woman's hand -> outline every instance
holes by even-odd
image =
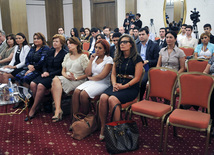
[[[95,59],[96,55],[96,54],[97,53],[95,53],[91,55],[90,60],[92,63],[94,59]]]
[[[125,89],[125,86],[119,83],[115,83],[114,85],[113,83],[113,92],[119,91],[120,90]]]
[[[68,74],[66,78],[67,78],[67,79],[72,81],[73,80],[74,82],[75,78],[74,75],[71,71],[70,74]]]
[[[48,72],[44,72],[41,76],[42,77],[48,77],[49,75],[49,73]]]
[[[28,70],[25,74],[25,76],[31,72],[33,71]]]
[[[35,69],[33,65],[28,65],[28,68],[30,71],[34,71]]]
[[[17,67],[15,66],[5,65],[7,66],[2,67],[5,68],[15,69]]]

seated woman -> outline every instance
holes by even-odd
[[[71,38],[72,37],[76,37],[80,40],[78,33],[78,30],[76,28],[72,28],[70,31]]]
[[[203,73],[212,75],[213,77],[214,75],[214,56],[212,56],[210,60],[209,60],[207,65],[204,71],[203,72]],[[213,105],[214,101],[214,91],[213,89],[210,101],[210,113],[212,121],[212,131],[214,131],[214,127],[213,129],[214,125],[214,103]],[[214,132],[212,132],[212,137],[214,134]]]
[[[90,97],[92,99],[96,96],[102,94],[105,89],[109,87],[110,83],[110,72],[112,68],[113,61],[109,54],[110,47],[109,43],[105,40],[100,40],[95,43],[95,49],[96,53],[91,56],[89,63],[86,69],[86,74],[88,77],[89,81],[87,81],[76,88],[73,94],[72,101],[72,107],[73,113],[78,113],[79,109],[80,104],[82,108],[84,114],[88,114],[89,110],[89,101]],[[74,117],[73,119],[72,117],[72,124],[75,120]]]
[[[0,53],[0,67],[7,65],[8,65],[11,60],[12,60],[14,52],[15,44],[16,46],[15,36],[14,34],[10,34],[6,36],[6,40],[7,48]]]
[[[210,56],[214,56],[214,45],[209,42],[210,40],[210,35],[207,33],[202,33],[200,37],[202,43],[198,45],[197,46],[195,49],[194,53],[194,57],[196,58],[200,58],[209,59],[212,57]]]
[[[166,34],[166,39],[167,47],[161,49],[159,53],[159,58],[157,63],[157,67],[165,67],[170,68],[175,70],[179,73],[183,72],[185,69],[185,56],[184,52],[175,45],[176,41],[177,35],[174,31],[168,31]]]
[[[49,53],[47,53],[47,57],[46,58],[45,63],[43,66],[43,73],[32,81],[30,84],[30,88],[33,94],[34,100],[34,102],[32,107],[30,110],[29,115],[31,119],[34,118],[36,110],[37,107],[40,102],[44,96],[46,90],[50,89],[51,87],[52,79],[57,75],[61,75],[62,67],[61,63],[62,64],[64,57],[67,53],[64,49],[63,47],[65,44],[65,38],[63,35],[57,34],[55,35],[54,35],[52,39],[53,41],[53,47]],[[25,121],[28,121],[28,117],[26,117]]]
[[[92,38],[91,33],[89,28],[85,28],[84,32],[85,30],[85,38],[84,36],[83,40],[80,41],[84,43],[85,42],[90,42],[90,40],[91,36]]]
[[[46,40],[44,35],[42,33],[38,32],[33,35],[34,45],[35,46],[32,46],[26,58],[26,63],[25,61],[26,66],[21,72],[16,75],[15,79],[20,85],[24,85],[25,87],[29,87],[30,82],[38,76],[42,74],[42,68],[44,64],[47,53],[49,53],[50,49],[46,44]]]
[[[63,67],[62,72],[62,76],[57,76],[53,79],[52,86],[51,90],[56,109],[55,112],[54,116],[52,117],[52,121],[55,122],[62,120],[62,114],[63,112],[61,108],[61,101],[62,91],[63,91],[67,94],[85,81],[87,76],[85,74],[85,70],[88,64],[88,59],[87,55],[83,54],[82,50],[81,49],[81,44],[78,38],[74,37],[67,40],[67,43],[70,53],[66,54],[63,61],[62,66]]]
[[[99,115],[101,122],[101,130],[99,138],[101,142],[104,138],[104,127],[106,123],[107,115],[110,109],[111,114],[115,105],[119,103],[122,104],[132,101],[137,97],[139,90],[139,83],[142,75],[143,69],[143,62],[142,58],[138,55],[136,47],[135,42],[131,36],[129,35],[122,35],[119,40],[118,43],[117,54],[114,60],[113,69],[112,67],[111,81],[112,85],[106,90],[104,92],[101,96],[100,98],[99,111]],[[114,121],[119,121],[120,119],[120,109],[116,108],[114,115]]]
[[[25,64],[26,57],[30,49],[30,48],[26,39],[25,35],[22,33],[17,33],[15,39],[16,37],[16,42],[17,44],[14,49],[14,52],[13,57],[9,65],[4,66],[3,68],[6,69],[12,69],[13,71],[9,73],[6,73],[0,74],[0,83],[7,83],[9,78],[14,79],[15,76],[21,71],[22,71]]]

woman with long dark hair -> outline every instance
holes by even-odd
[[[106,123],[107,115],[109,111],[112,112],[113,108],[116,104],[123,104],[127,102],[129,102],[133,100],[137,97],[139,90],[139,83],[142,75],[143,69],[143,62],[142,58],[138,55],[135,43],[133,39],[130,35],[125,35],[121,36],[118,42],[117,54],[114,60],[113,69],[112,67],[111,81],[112,85],[107,89],[103,93],[100,98],[99,111],[99,115],[101,122],[101,130],[99,138],[101,142],[104,138],[104,127]],[[116,108],[114,115],[114,121],[119,121],[120,119],[120,109]]]
[[[15,79],[14,78],[19,72],[23,70],[23,68],[25,65],[26,57],[30,49],[28,42],[24,34],[22,33],[17,33],[15,38],[16,40],[17,45],[15,47],[13,57],[9,65],[4,66],[3,68],[5,69],[9,69],[13,72],[1,74],[2,77],[0,77],[2,83],[7,83],[9,78]]]

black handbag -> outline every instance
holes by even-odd
[[[123,121],[118,121],[107,123],[105,126],[104,133],[106,145],[106,148],[109,153],[114,154],[131,151],[135,150],[139,148],[138,141],[139,137],[139,133],[137,125],[135,121],[129,120],[121,120]],[[115,110],[117,106],[115,106],[112,113],[111,121],[112,121],[114,113]]]

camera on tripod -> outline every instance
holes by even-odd
[[[196,8],[194,8],[194,11],[190,11],[193,13],[190,15],[190,18],[193,22],[193,29],[196,36],[197,39],[198,37],[198,32],[197,23],[200,22],[199,16],[200,18],[199,11],[196,11]]]
[[[190,11],[193,13],[190,15],[190,18],[193,22],[194,26],[197,22],[200,22],[199,16],[200,18],[199,11],[196,11],[196,8],[194,8],[194,11]]]

